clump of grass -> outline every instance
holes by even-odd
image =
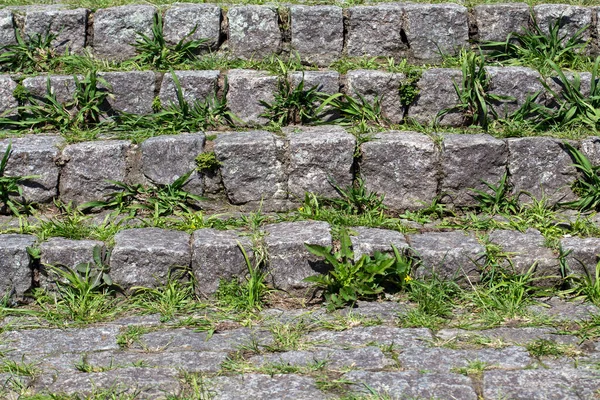
[[[600,205],[600,177],[598,173],[600,170],[600,166],[593,166],[587,157],[583,153],[567,142],[564,142],[564,146],[574,161],[574,167],[582,174],[573,186],[574,191],[580,198],[573,201],[560,203],[561,206],[573,208],[583,211],[597,210]]]
[[[51,33],[39,34],[24,38],[20,29],[15,29],[15,35],[16,43],[7,45],[0,48],[0,71],[5,72],[24,73],[26,74],[51,70],[55,67],[57,61],[58,55],[53,45],[53,43],[57,36]]]
[[[9,143],[0,162],[0,214],[7,214],[11,213],[18,216],[22,213],[29,213],[33,210],[31,206],[23,201],[23,190],[20,184],[36,177],[37,176],[6,176],[6,170],[9,159],[12,153],[12,144]]]

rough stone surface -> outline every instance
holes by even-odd
[[[279,154],[281,146],[280,141],[271,133],[264,131],[252,131],[248,132],[241,132],[219,135],[215,141],[214,152],[221,165],[221,174],[228,198],[234,204],[239,204],[273,198],[280,199],[286,197],[286,180]]]
[[[362,96],[368,101],[373,104],[376,99],[380,101],[382,115],[394,123],[400,123],[404,117],[404,108],[401,102],[399,90],[400,86],[405,78],[404,74],[372,70],[354,70],[348,72],[346,76],[346,82],[347,86],[346,91],[349,95],[355,97]]]
[[[419,93],[411,105],[408,112],[408,116],[420,124],[432,124],[436,121],[438,113],[442,110],[456,106],[459,100],[454,87],[453,83],[460,85],[462,77],[461,70],[441,68],[433,68],[424,71],[417,85]],[[459,113],[453,112],[447,114],[439,119],[439,124],[443,126],[458,126],[463,124],[465,118]]]
[[[190,264],[191,259],[190,236],[185,232],[155,228],[126,229],[115,235],[115,245],[111,255],[110,263],[111,267],[111,278],[125,289],[135,286],[152,287],[166,285],[171,270],[182,267],[187,268]]]
[[[125,181],[127,169],[126,160],[126,155],[130,145],[129,141],[119,141],[102,141],[86,142],[69,145],[64,149],[61,157],[64,164],[61,174],[59,186],[60,199],[67,203],[71,202],[78,204],[102,199],[107,195],[118,190],[116,186],[106,180]]]
[[[0,155],[4,156],[7,146],[12,143],[11,154],[5,172],[5,176],[35,176],[21,183],[24,200],[39,203],[49,202],[56,196],[59,179],[59,168],[57,164],[59,156],[59,147],[64,144],[64,140],[59,136],[28,135],[9,139],[0,140]]]
[[[564,148],[561,140],[550,138],[530,138],[508,139],[509,152],[508,169],[514,193],[526,192],[535,198],[539,199],[545,196],[551,204],[561,201],[572,201],[575,197],[569,186],[576,180],[576,173],[572,160]],[[526,202],[531,201],[528,196],[521,195],[519,201]]]
[[[15,44],[16,40],[14,30],[13,16],[11,11],[3,8],[0,12],[0,47],[8,45]]]
[[[593,304],[583,301],[566,301],[555,296],[540,303],[529,306],[527,310],[543,315],[547,315],[558,321],[581,321],[590,320],[594,316],[600,313],[600,308]]]
[[[211,4],[176,3],[165,12],[163,33],[166,41],[171,45],[175,45],[186,37],[186,41],[193,40],[205,40],[202,47],[208,49],[216,50],[219,44],[220,37],[221,9],[217,5]],[[188,36],[195,28],[195,32],[188,37]]]
[[[167,185],[172,183],[182,176],[192,171],[188,181],[184,188],[188,192],[202,196],[202,177],[196,170],[196,157],[203,151],[205,139],[205,135],[201,133],[189,134],[167,135],[150,138],[145,141],[141,144],[142,159],[142,172],[146,178],[156,185]]]
[[[266,109],[260,104],[260,100],[270,103],[274,100],[274,95],[277,89],[278,77],[260,71],[248,70],[230,70],[227,75],[228,78],[229,90],[227,94],[227,102],[231,112],[245,123],[252,125],[262,125],[268,123],[268,119],[260,116]]]
[[[441,277],[450,278],[457,280],[463,280],[466,275],[472,281],[477,281],[479,278],[479,267],[485,262],[485,248],[473,237],[461,231],[454,231],[450,232],[431,232],[413,235],[408,235],[409,242],[416,255],[420,260],[420,264],[416,273],[421,276],[436,273]]]
[[[243,254],[239,246],[242,245],[249,257],[252,255],[252,244],[247,236],[242,236],[235,232],[231,231],[222,231],[209,228],[194,231],[192,239],[192,270],[196,279],[199,292],[206,294],[211,294],[216,292],[221,279],[230,280],[236,278],[242,278],[247,274],[248,270]]]
[[[427,399],[431,398],[448,399],[457,399],[474,400],[478,398],[477,394],[471,385],[471,381],[469,377],[463,375],[446,373],[430,374],[423,374],[417,371],[387,372],[375,372],[353,371],[344,375],[345,379],[360,384],[354,385],[351,390],[359,392],[368,393],[368,388],[380,394],[392,396],[392,398],[418,398]]]
[[[566,5],[564,4],[540,4],[533,7],[533,13],[540,28],[544,32],[549,32],[550,27],[554,25],[559,18],[560,20],[559,26],[561,27],[559,34],[562,36],[566,35],[564,42],[574,36],[576,32],[584,27],[592,25],[592,10],[588,7]],[[590,29],[586,29],[580,39],[584,42],[590,39]]]
[[[321,331],[309,333],[306,338],[309,342],[313,342],[316,346],[336,348],[361,347],[375,343],[379,345],[387,346],[391,346],[397,349],[404,349],[414,347],[420,347],[424,346],[433,339],[430,330],[423,328],[402,328],[382,326],[373,326],[369,327],[359,327],[337,332],[335,331]]]
[[[94,14],[94,25],[93,40],[94,54],[98,57],[114,60],[124,60],[136,56],[136,50],[133,45],[139,37],[139,32],[151,38],[153,18],[156,11],[153,6],[145,5],[130,5],[100,9]]]
[[[474,206],[478,203],[471,188],[491,193],[488,187],[483,183],[497,184],[506,172],[506,167],[508,155],[508,150],[505,142],[486,134],[453,134],[444,136],[442,147],[441,160],[443,177],[441,183],[441,192],[449,196],[454,206]]]
[[[343,42],[343,25],[342,8],[335,6],[309,6],[295,5],[290,7],[291,23],[291,41],[292,49],[298,53],[303,61],[316,64],[322,66],[328,66],[341,57]]]
[[[361,173],[365,181],[367,189],[385,196],[384,203],[393,210],[417,209],[432,202],[437,193],[437,168],[439,155],[435,145],[429,137],[420,133],[391,131],[384,134],[377,134],[372,141],[365,143],[361,146],[362,152]]]
[[[352,176],[353,158],[356,141],[354,136],[346,132],[343,128],[334,126],[330,127],[307,127],[288,135],[290,156],[289,177],[288,185],[290,193],[299,200],[303,200],[305,191],[329,197],[340,197],[333,184],[341,188],[346,188],[352,184]]]
[[[49,80],[51,93],[53,93],[58,101],[63,104],[72,101],[75,93],[76,88],[75,81],[72,75],[42,75],[38,76],[25,78],[22,83],[24,88],[28,90],[35,98],[42,99],[48,94],[48,82]]]
[[[524,3],[508,3],[506,4],[484,4],[478,5],[473,8],[473,12],[478,31],[478,39],[481,44],[487,41],[504,41],[512,32],[523,33],[528,26],[530,14],[529,6]]]
[[[270,342],[270,335],[261,331],[252,331],[246,328],[241,328],[216,333],[211,336],[206,332],[202,332],[192,329],[181,329],[159,330],[145,334],[140,337],[138,342],[133,345],[132,349],[146,349],[146,351],[155,352],[159,351],[168,352],[202,351],[223,352],[230,352],[238,350],[241,346],[250,344],[253,340],[258,342],[259,347]]]
[[[230,49],[236,57],[247,58],[261,59],[274,53],[278,53],[281,49],[281,34],[278,23],[278,14],[276,9],[263,6],[249,5],[251,6],[235,6],[230,8],[228,12],[229,30],[229,43]]]
[[[565,345],[575,345],[579,343],[578,337],[570,335],[564,335],[557,333],[556,329],[550,328],[524,327],[520,328],[501,327],[492,329],[480,330],[443,329],[437,332],[436,336],[440,339],[448,342],[455,341],[464,341],[470,338],[483,337],[496,341],[497,344],[508,345],[524,345],[541,339]]]
[[[354,252],[354,257],[356,261],[364,254],[372,255],[376,252],[393,253],[392,245],[394,246],[400,251],[406,250],[409,246],[404,236],[399,232],[391,230],[375,228],[357,227],[351,228],[351,234],[353,231],[356,235],[351,236],[352,247]]]
[[[127,72],[105,72],[98,75],[102,78],[105,79],[109,86],[109,91],[113,94],[107,100],[109,105],[114,111],[138,114],[148,114],[152,112],[152,105],[155,95],[155,82],[156,78],[153,71],[129,71]]]
[[[405,7],[406,18],[407,22],[405,27],[407,40],[411,50],[411,57],[421,62],[440,62],[443,55],[453,55],[458,53],[460,49],[468,47],[468,24],[467,17],[468,11],[466,7],[460,5],[447,3],[448,4],[410,4]]]
[[[600,137],[588,137],[580,142],[580,150],[589,160],[593,165],[600,165]]]
[[[396,4],[383,4],[374,6],[362,6],[352,7],[348,9],[347,55],[351,57],[371,56],[398,57],[403,56],[408,47],[405,40],[403,40],[403,7]]]
[[[228,377],[225,376],[209,379],[209,384],[214,392],[214,400],[247,400],[269,398],[285,400],[324,400],[328,398],[323,392],[318,389],[313,378],[289,374],[268,376],[270,375],[250,374]]]
[[[56,35],[56,39],[52,43],[59,53],[61,53],[68,49],[72,53],[81,53],[86,45],[86,33],[88,14],[88,10],[84,8],[79,8],[75,9],[55,10],[42,10],[34,9],[26,13],[24,25],[24,33],[28,36],[40,35],[43,37],[48,33]]]
[[[212,96],[216,96],[218,88],[218,81],[220,72],[215,70],[209,70],[205,71],[173,71],[180,85],[184,99],[191,105],[198,101],[203,101]],[[161,84],[159,97],[163,108],[172,105],[178,106],[177,92],[173,77],[171,73],[165,73]]]
[[[221,363],[226,360],[228,356],[226,352],[213,352],[209,351],[199,352],[193,351],[171,352],[157,353],[113,351],[101,352],[88,353],[85,358],[86,362],[96,367],[105,368],[116,368],[132,367],[138,364],[143,363],[146,368],[156,368],[163,369],[167,368],[180,369],[193,373],[219,372]]]
[[[0,297],[14,298],[19,300],[23,298],[24,292],[32,286],[32,270],[31,261],[26,248],[34,245],[36,238],[30,235],[12,234],[5,234],[0,236]]]
[[[17,116],[16,108],[18,104],[17,100],[14,98],[13,93],[17,86],[17,82],[13,81],[9,75],[0,75],[0,116],[3,117]]]
[[[329,224],[324,222],[306,221],[299,222],[288,222],[266,225],[263,230],[267,233],[265,241],[270,261],[270,278],[274,286],[281,289],[301,289],[310,286],[303,279],[316,274],[326,272],[328,268],[320,258],[308,252],[304,245],[304,243],[325,246],[332,246],[332,241]]]
[[[304,79],[304,89],[307,90],[316,87],[318,91],[331,95],[340,92],[340,74],[336,71],[303,71],[299,72],[292,72],[288,74],[291,85],[296,88]],[[319,117],[324,121],[333,121],[340,115],[329,107],[325,107],[323,114]],[[321,101],[316,103],[320,105]]]
[[[536,71],[532,69],[524,67],[486,67],[486,71],[490,79],[490,85],[488,92],[495,95],[504,96],[511,98],[506,100],[492,102],[493,107],[498,114],[500,118],[507,117],[523,105],[528,97],[544,90],[544,88],[540,81],[541,75]],[[537,100],[539,103],[545,99],[543,93]]]
[[[561,247],[564,252],[569,252],[566,259],[569,267],[574,274],[583,276],[587,276],[586,271],[590,277],[594,277],[597,264],[600,260],[600,238],[590,237],[591,238],[568,237],[561,239]]]

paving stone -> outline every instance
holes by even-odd
[[[77,205],[90,201],[100,200],[110,193],[120,190],[119,188],[106,180],[125,181],[127,170],[126,156],[131,142],[123,140],[117,141],[99,141],[78,143],[66,146],[62,153],[61,158],[65,164],[62,168],[59,185],[60,199],[66,203],[72,202]]]
[[[359,260],[363,254],[372,255],[376,252],[388,253],[393,255],[392,245],[401,252],[409,247],[404,235],[397,231],[377,228],[357,227],[352,227],[351,232],[352,236],[350,237],[355,260]],[[352,235],[353,231],[356,235]]]
[[[3,156],[9,144],[12,144],[10,157],[7,163],[5,172],[6,176],[36,176],[21,183],[24,199],[31,202],[40,203],[50,202],[56,196],[59,179],[59,167],[57,163],[59,156],[59,148],[64,144],[64,140],[60,136],[26,135],[9,139],[0,140],[0,155]]]
[[[250,374],[243,374],[245,375],[228,377],[224,376],[208,379],[207,383],[215,400],[265,399],[269,398],[285,400],[319,400],[328,398],[323,392],[318,389],[313,378],[289,374],[268,376],[270,375]]]
[[[306,366],[320,362],[325,362],[325,368],[338,370],[351,367],[351,368],[365,370],[378,370],[396,365],[394,361],[385,357],[382,351],[376,347],[369,346],[362,348],[346,350],[337,349],[333,350],[303,351],[293,351],[254,356],[248,360],[257,367],[275,364],[279,365],[302,366]]]
[[[448,399],[478,399],[477,395],[472,386],[470,378],[457,374],[440,373],[434,374],[425,374],[415,371],[389,372],[350,371],[342,377],[355,383],[351,388],[352,391],[366,393],[373,391],[381,396],[391,396],[391,398],[412,398],[427,399],[431,398]]]
[[[571,369],[553,370],[538,370],[506,371],[494,371],[484,372],[483,379],[483,390],[484,398],[502,398],[536,400],[562,399],[560,400],[590,399],[594,398],[600,388],[600,374],[596,371],[591,371]]]
[[[492,101],[492,105],[500,118],[507,117],[521,107],[525,102],[528,96],[544,91],[544,87],[540,81],[541,75],[535,70],[525,67],[485,67],[490,80],[490,86],[487,91],[491,94],[501,96],[506,96],[515,100]],[[542,102],[546,99],[543,94],[538,98],[538,102]]]
[[[293,51],[297,52],[303,61],[326,67],[341,57],[343,45],[343,23],[342,8],[335,6],[310,6],[294,5],[290,7],[291,25],[291,43]]]
[[[592,22],[592,11],[590,7],[574,6],[563,4],[540,4],[533,7],[533,13],[538,24],[542,32],[549,32],[550,27],[554,25],[559,18],[560,20],[560,29],[559,34],[565,37],[563,41],[569,40],[579,30],[586,26],[591,26]],[[590,29],[586,29],[581,38],[582,42],[590,40]]]
[[[433,340],[431,333],[428,329],[422,328],[401,328],[382,326],[372,326],[368,327],[359,327],[350,329],[343,331],[318,331],[310,333],[304,337],[316,346],[330,348],[344,348],[361,347],[365,345],[371,345],[374,343],[385,346],[392,346],[398,349],[404,349],[412,347],[423,347]]]
[[[197,170],[196,158],[203,150],[205,141],[205,137],[204,133],[166,135],[149,138],[141,144],[142,174],[155,185],[167,185],[171,184],[187,173],[192,172],[187,183],[183,186],[184,190],[197,195],[202,195],[203,189],[203,180],[201,175]]]
[[[466,275],[473,282],[479,281],[479,267],[485,263],[485,248],[473,236],[462,231],[452,231],[450,232],[430,232],[408,236],[409,243],[420,260],[417,271],[418,276],[430,275],[434,273],[441,277],[462,281]]]
[[[550,205],[560,201],[567,201],[574,200],[575,196],[570,187],[576,178],[577,174],[572,160],[564,148],[561,140],[551,138],[522,138],[508,139],[509,155],[508,166],[510,181],[513,186],[513,193],[518,194],[525,192],[538,199],[546,197]],[[520,202],[531,202],[530,196],[520,195]]]
[[[304,127],[288,135],[290,158],[288,187],[290,192],[299,201],[303,201],[305,192],[309,192],[328,197],[340,197],[333,184],[343,189],[352,185],[352,172],[356,139],[342,128],[335,126],[322,126],[320,127]]]
[[[524,33],[527,28],[529,23],[530,13],[529,6],[524,3],[508,3],[506,4],[484,4],[478,5],[473,8],[473,12],[477,27],[479,43],[483,43],[489,41],[505,41],[510,34],[514,32],[519,33]]]
[[[27,247],[33,246],[36,240],[35,236],[18,234],[1,234],[0,239],[0,298],[6,297],[18,300],[23,298],[24,292],[30,288],[32,284],[32,267],[30,258],[27,251]]]
[[[39,34],[43,37],[49,33],[57,36],[53,44],[59,53],[64,53],[67,49],[72,53],[82,53],[86,44],[86,32],[89,9],[81,8],[75,9],[54,10],[42,9],[32,9],[25,14],[24,31],[25,35],[32,37]]]
[[[280,153],[283,144],[281,140],[271,133],[264,131],[248,131],[219,135],[214,142],[214,149],[216,157],[221,164],[220,169],[223,182],[229,200],[234,204],[242,204],[252,201],[275,199],[284,199],[287,195],[287,178],[284,174],[283,164],[281,160]]]
[[[405,6],[406,20],[405,30],[412,57],[421,62],[442,62],[442,55],[457,55],[461,48],[467,48],[469,38],[468,33],[467,8],[457,4],[445,3],[447,4],[409,4]]]
[[[197,230],[193,233],[192,242],[193,253],[192,256],[192,269],[197,283],[197,287],[199,292],[206,295],[215,293],[219,285],[221,279],[228,280],[245,277],[249,270],[239,246],[243,246],[249,257],[252,257],[252,244],[249,238],[230,230],[226,231],[222,231],[209,228]]]
[[[374,140],[362,144],[361,174],[365,181],[366,189],[384,195],[384,204],[393,210],[414,210],[432,202],[437,193],[437,174],[439,154],[433,141],[426,135],[414,132],[389,131],[383,134],[374,135]]]
[[[568,237],[561,239],[561,247],[564,252],[569,252],[566,258],[567,263],[572,273],[583,276],[587,276],[586,271],[592,279],[595,275],[596,267],[599,261],[600,251],[600,238],[592,238]]]
[[[141,364],[146,368],[157,368],[161,369],[168,368],[180,369],[190,373],[214,373],[219,371],[222,363],[227,360],[228,356],[227,352],[219,352],[205,351],[201,352],[191,351],[175,352],[153,353],[124,351],[110,351],[108,352],[98,352],[90,353],[85,355],[85,361],[94,367],[109,368],[120,368],[138,366]]]
[[[441,329],[435,335],[440,339],[449,342],[453,340],[463,341],[475,337],[483,337],[498,341],[507,345],[524,345],[542,339],[565,345],[576,345],[580,342],[577,337],[570,335],[562,335],[557,333],[556,329],[552,328],[548,328],[526,327],[518,328],[501,327],[484,330],[473,330],[451,329]]]
[[[591,317],[600,313],[600,308],[588,302],[582,301],[567,301],[554,297],[544,301],[540,306],[536,304],[528,307],[527,309],[532,312],[543,315],[547,315],[558,321],[583,321],[591,319]]]
[[[137,114],[148,114],[152,113],[152,105],[155,95],[155,81],[156,79],[154,71],[127,71],[125,72],[104,72],[98,75],[107,82],[112,95],[107,98],[108,105],[112,108],[113,111]]]
[[[281,52],[282,40],[278,22],[278,14],[276,9],[265,6],[250,5],[248,6],[234,6],[230,8],[228,12],[229,30],[229,46],[231,51],[235,57],[261,59],[272,54]]]
[[[13,93],[17,86],[17,82],[13,81],[10,75],[0,75],[0,116],[5,117],[17,116],[16,108],[18,105],[18,103],[13,94]],[[1,18],[0,21],[1,24]]]
[[[381,4],[373,6],[361,6],[351,7],[347,10],[348,14],[347,41],[347,55],[351,57],[371,56],[396,57],[394,58],[402,57],[408,48],[405,38],[403,38],[403,7],[397,4]]]
[[[373,104],[376,98],[380,101],[382,115],[387,118],[393,123],[400,123],[404,117],[404,108],[401,102],[399,88],[405,78],[405,74],[371,70],[353,70],[346,74],[347,93],[351,96],[355,97],[362,96],[369,102]]]
[[[206,49],[217,50],[220,39],[221,11],[220,7],[214,4],[204,4],[176,3],[165,12],[163,20],[164,22],[163,32],[166,42],[172,45],[176,45],[180,41],[185,38],[187,40],[205,40],[202,47]],[[188,36],[195,28],[195,32],[188,37]]]
[[[398,360],[401,366],[405,370],[415,370],[431,372],[456,372],[456,369],[466,367],[472,362],[479,361],[485,364],[486,368],[497,369],[522,369],[528,367],[533,361],[530,357],[528,352],[522,347],[511,346],[501,349],[461,350],[456,350],[438,347],[425,349],[419,348],[409,348],[402,351],[398,356]]]
[[[172,74],[174,74],[179,82],[183,97],[191,106],[196,102],[201,102],[211,97],[216,95],[218,88],[218,80],[221,72],[214,70],[209,70],[207,71],[174,71],[171,73],[164,73],[159,96],[162,106],[165,107],[172,105],[178,106],[177,92]]]
[[[143,326],[148,327],[160,325],[162,324],[160,314],[147,314],[145,315],[132,315],[119,318],[115,320],[110,321],[110,325],[122,327],[135,326]]]
[[[152,38],[152,28],[153,20],[156,10],[153,6],[145,5],[127,5],[100,9],[94,13],[93,46],[95,56],[111,60],[123,60],[136,57],[136,50],[133,46],[141,33]]]
[[[33,77],[25,78],[22,83],[23,87],[36,99],[43,100],[48,93],[48,82],[50,85],[50,90],[55,96],[58,102],[65,104],[73,101],[76,88],[74,77],[71,75],[40,75]]]
[[[260,103],[261,100],[269,103],[273,102],[275,93],[277,88],[278,77],[261,71],[249,70],[230,70],[227,75],[229,88],[227,95],[227,103],[231,112],[246,124],[253,125],[263,125],[268,123],[268,119],[260,115],[266,111]]]
[[[2,9],[0,12],[0,48],[7,45],[16,44],[16,41],[14,29],[13,15],[11,11],[7,9]]]
[[[161,286],[166,284],[171,270],[181,267],[185,268],[189,267],[191,259],[190,235],[185,232],[155,228],[125,229],[115,235],[115,245],[111,255],[110,263],[111,269],[111,276],[115,283],[126,289],[136,286],[149,287]]]
[[[368,320],[378,320],[384,323],[390,323],[395,324],[399,315],[406,314],[408,310],[414,308],[413,305],[405,302],[400,303],[395,301],[384,301],[380,302],[368,301],[362,301],[358,300],[352,307],[347,307],[336,312],[348,318],[365,318]]]
[[[487,134],[450,134],[445,136],[442,145],[441,161],[443,177],[441,183],[441,192],[449,196],[454,206],[477,206],[478,202],[472,189],[484,191],[491,194],[490,190],[484,182],[496,185],[506,173],[506,167],[508,156],[508,150],[505,142],[497,139]]]
[[[425,125],[433,124],[437,118],[437,114],[442,110],[456,106],[459,102],[453,83],[461,84],[462,74],[460,70],[443,68],[432,68],[424,71],[417,84],[419,93],[409,108],[408,112],[408,116],[420,124]],[[451,112],[439,119],[438,123],[442,126],[459,126],[463,124],[464,118],[459,112]]]

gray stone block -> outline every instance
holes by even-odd
[[[348,9],[347,44],[347,55],[351,57],[371,56],[372,57],[378,56],[399,58],[403,56],[408,48],[407,44],[403,37],[403,29],[404,7],[398,4],[383,4],[372,6],[361,6],[351,7]]]
[[[383,346],[389,346],[393,349],[403,350],[409,348],[418,347],[416,348],[428,347],[427,343],[431,343],[433,337],[430,330],[425,328],[402,328],[391,326],[365,326],[355,327],[342,331],[334,331],[326,330],[311,332],[306,337],[307,341],[314,343],[316,347],[335,348],[358,348],[375,344]]]
[[[210,71],[175,71],[173,72],[179,82],[184,99],[192,106],[195,102],[200,102],[212,96],[216,95],[218,88],[219,71],[208,70]],[[172,105],[178,106],[176,86],[171,73],[165,73],[162,80],[159,97],[163,108]]]
[[[232,133],[219,135],[215,141],[214,152],[221,165],[221,173],[224,186],[229,200],[234,204],[243,204],[248,202],[272,199],[283,199],[287,197],[287,177],[285,176],[280,153],[283,146],[282,140],[271,133],[264,131],[249,131]]]
[[[61,53],[68,49],[71,53],[82,53],[86,43],[86,34],[88,15],[89,11],[84,8],[79,8],[75,9],[53,10],[46,10],[32,9],[25,14],[24,31],[25,35],[30,36],[39,35],[43,36],[49,33],[56,35],[56,39],[52,43],[59,53]]]
[[[0,75],[0,117],[9,117],[17,115],[16,107],[18,107],[18,103],[13,94],[13,93],[17,86],[16,82],[12,80],[9,75]]]
[[[145,35],[151,37],[153,20],[156,10],[153,6],[145,5],[129,5],[123,6],[100,9],[94,14],[93,45],[94,49],[94,53],[97,57],[112,60],[123,60],[136,57],[136,49],[132,46],[139,38],[140,33]]]
[[[362,145],[362,158],[360,170],[365,182],[367,189],[385,196],[384,203],[393,210],[414,210],[432,202],[437,193],[437,184],[439,153],[433,141],[426,135],[413,132],[392,131],[376,135],[373,140]]]
[[[456,4],[448,3],[444,4],[409,4],[405,6],[406,19],[405,30],[412,58],[420,62],[442,62],[442,55],[455,55],[463,48],[468,48],[469,33],[467,17],[468,11],[466,7]]]
[[[592,24],[592,9],[588,7],[567,5],[565,4],[540,4],[533,7],[533,13],[538,24],[543,32],[549,32],[550,27],[554,25],[558,19],[560,21],[559,25],[561,28],[558,35],[565,36],[564,42],[574,36],[576,32],[586,26],[590,27]],[[586,29],[580,39],[584,42],[589,40],[591,29]]]
[[[187,36],[195,29],[194,33],[185,40],[205,40],[203,48],[215,50],[218,48],[220,38],[221,10],[217,5],[211,4],[176,3],[164,13],[164,22],[163,33],[167,43],[174,45]]]
[[[278,76],[269,75],[265,72],[250,70],[230,70],[227,75],[229,87],[227,95],[227,101],[230,111],[245,123],[251,125],[263,125],[268,123],[268,119],[259,115],[265,112],[265,108],[258,102],[262,100],[268,103],[273,102],[275,93],[277,89]]]
[[[357,234],[350,237],[354,254],[354,257],[357,261],[363,254],[372,255],[376,252],[388,253],[394,255],[392,245],[400,252],[406,250],[409,246],[403,234],[397,231],[377,228],[355,227],[351,229],[351,234],[353,232]]]
[[[323,391],[319,390],[315,382],[314,378],[292,374],[282,375],[272,375],[255,374],[249,373],[242,376],[221,376],[210,379],[211,388],[215,396],[215,400],[238,400],[263,399],[270,398],[282,400],[324,400],[330,398]]]
[[[524,104],[528,96],[532,96],[538,92],[542,92],[537,101],[542,103],[545,99],[544,93],[544,87],[540,81],[541,75],[535,70],[525,67],[486,67],[486,71],[490,79],[490,85],[487,91],[491,94],[509,97],[513,99],[509,99],[500,101],[493,101],[492,104],[500,118],[506,117],[514,112]]]
[[[191,260],[190,235],[184,232],[154,228],[125,229],[115,236],[115,244],[110,258],[111,276],[114,282],[125,289],[129,289],[136,286],[149,287],[155,287],[165,285],[172,270],[180,268],[185,269],[189,268]]]
[[[291,195],[297,197],[301,202],[306,191],[329,197],[340,197],[332,183],[343,189],[352,184],[352,171],[356,141],[354,136],[346,132],[343,128],[335,126],[324,127],[303,127],[299,131],[288,134],[290,158],[288,187]]]
[[[291,40],[292,50],[297,52],[303,61],[316,64],[320,66],[327,66],[341,57],[344,38],[342,8],[335,6],[309,6],[295,5],[290,7],[291,23]]]
[[[570,187],[577,177],[577,173],[572,160],[564,148],[561,140],[550,138],[530,137],[526,138],[508,139],[508,145],[509,151],[508,168],[510,180],[513,186],[513,192],[518,195],[522,192],[528,193],[535,198],[540,199],[545,196],[550,204],[562,201],[568,201],[576,198]],[[519,199],[523,202],[531,202],[530,197],[522,194]]]
[[[330,95],[340,92],[340,74],[336,71],[304,71],[300,72],[293,72],[289,73],[288,78],[293,87],[297,87],[304,78],[304,89],[308,90],[316,86],[318,91]],[[338,117],[337,113],[329,107],[325,107],[325,110],[323,114],[318,117],[325,121],[332,121]],[[320,105],[321,101],[316,103]]]
[[[39,76],[25,78],[22,83],[24,88],[37,99],[43,100],[48,93],[48,82],[50,85],[50,92],[55,95],[57,101],[64,104],[73,101],[76,88],[75,80],[72,75],[41,75]]]
[[[7,45],[16,44],[16,40],[15,36],[14,27],[13,16],[11,11],[6,9],[0,9],[0,48]]]
[[[235,57],[261,59],[272,54],[281,52],[282,35],[279,29],[278,20],[278,14],[276,9],[265,6],[249,5],[251,6],[233,6],[228,10],[229,44],[230,49]]]
[[[121,181],[126,181],[127,167],[126,157],[131,143],[127,141],[121,140],[119,141],[100,141],[79,143],[67,146],[64,150],[61,157],[64,164],[61,174],[59,186],[60,199],[66,203],[71,202],[76,204],[103,199],[107,195],[120,189],[106,180]]]
[[[26,248],[34,245],[36,240],[35,236],[30,235],[12,234],[1,234],[0,239],[0,298],[8,297],[14,300],[20,300],[24,297],[24,292],[32,286],[32,264]]]
[[[433,68],[424,71],[417,85],[419,93],[414,101],[409,107],[408,114],[409,118],[414,119],[417,123],[425,125],[433,124],[436,120],[437,114],[444,109],[453,107],[458,104],[459,99],[454,87],[453,82],[460,86],[462,79],[462,75],[461,70],[440,68]],[[443,126],[459,126],[463,124],[465,118],[460,113],[454,112],[446,115],[439,120],[439,124]]]
[[[304,244],[309,244],[325,246],[332,246],[332,241],[329,224],[324,222],[306,221],[299,222],[288,222],[266,225],[263,230],[268,234],[264,239],[269,257],[270,279],[275,287],[283,290],[294,289],[304,289],[311,285],[307,282],[302,280],[313,275],[326,272],[329,267],[318,257],[309,253]]]
[[[593,165],[600,165],[600,137],[589,137],[585,139],[580,142],[580,150],[589,160]]]
[[[161,185],[167,185],[172,183],[180,177],[191,171],[193,171],[184,189],[194,194],[202,195],[202,188],[203,186],[202,177],[196,170],[196,157],[203,151],[205,139],[205,135],[201,133],[189,134],[167,135],[150,138],[145,141],[141,144],[141,171],[144,176],[154,184]]]
[[[207,228],[194,231],[192,238],[192,269],[198,285],[199,292],[203,294],[212,294],[216,292],[221,279],[227,280],[238,279],[242,281],[248,272],[248,267],[246,263],[242,252],[239,246],[242,246],[252,261],[252,244],[248,236],[243,236],[231,230],[225,231],[221,231],[214,229]]]
[[[479,270],[485,261],[485,248],[471,235],[461,231],[453,231],[449,232],[431,232],[407,236],[408,240],[416,255],[420,260],[417,271],[417,276],[427,276],[433,273],[443,278],[447,278],[459,281],[464,281],[467,275],[472,282],[479,280]]]
[[[481,190],[491,194],[490,189],[483,183],[485,182],[496,185],[506,172],[506,168],[508,156],[508,149],[506,143],[487,134],[449,134],[444,136],[442,147],[441,160],[442,171],[441,192],[449,197],[451,202],[456,206],[475,206],[479,204],[475,198],[475,194],[471,189]],[[442,200],[447,201],[446,196]]]
[[[586,276],[586,270],[591,278],[595,277],[595,273],[598,263],[600,260],[600,238],[596,238],[592,237],[588,238],[572,237],[569,237],[561,239],[561,246],[563,251],[568,252],[566,260],[572,273],[582,276]]]
[[[374,103],[375,99],[379,99],[381,106],[382,115],[387,118],[393,123],[400,123],[404,117],[404,108],[401,102],[399,89],[405,77],[403,74],[372,70],[355,70],[348,72],[346,76],[347,94],[354,97],[362,96],[371,103]]]
[[[11,142],[11,155],[6,167],[6,176],[36,176],[21,184],[24,199],[31,202],[42,203],[51,201],[57,194],[59,178],[59,167],[57,163],[60,152],[59,148],[64,144],[64,140],[59,136],[26,135],[21,137],[0,140],[0,152],[2,156]]]
[[[127,72],[103,72],[98,75],[104,79],[109,86],[109,90],[112,95],[107,98],[108,105],[115,111],[137,114],[147,114],[152,113],[152,105],[155,95],[156,77],[153,71],[131,71]]]
[[[505,41],[511,33],[523,33],[529,25],[530,11],[528,4],[522,3],[508,3],[506,4],[484,4],[478,5],[473,8],[473,12],[477,28],[479,43],[484,43],[488,41]]]
[[[570,345],[575,345],[579,344],[579,340],[576,336],[559,333],[556,328],[546,327],[520,327],[516,328],[512,327],[501,327],[481,330],[445,329],[439,330],[436,335],[439,339],[450,342],[468,342],[475,338],[485,338],[500,344],[522,346],[537,341],[541,339],[559,344]]]
[[[508,253],[508,258],[504,266],[520,274],[525,274],[535,265],[533,272],[534,276],[539,277],[547,277],[553,279],[544,279],[540,281],[536,281],[536,284],[551,284],[557,281],[560,275],[560,271],[557,257],[551,249],[545,246],[545,239],[540,232],[531,228],[524,233],[516,231],[504,230],[497,230],[489,234],[489,241],[501,247],[504,252]]]

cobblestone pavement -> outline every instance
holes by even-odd
[[[468,329],[464,325],[433,330],[420,327],[402,327],[399,317],[412,307],[408,304],[395,302],[361,302],[356,308],[327,313],[322,309],[267,309],[251,322],[221,321],[214,330],[207,330],[202,322],[211,311],[165,322],[157,315],[129,316],[106,323],[56,329],[30,318],[6,317],[1,325],[0,346],[5,372],[0,375],[3,386],[2,398],[69,399],[75,394],[97,399],[375,399],[592,399],[600,398],[600,349],[598,309],[590,305],[549,299],[529,311],[547,322],[533,327],[528,321],[508,321],[502,326],[489,329]]]

